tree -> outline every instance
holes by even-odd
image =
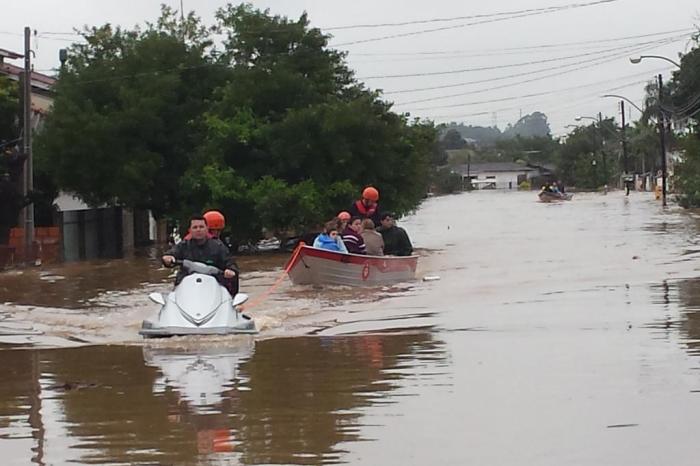
[[[448,130],[442,138],[442,147],[446,150],[457,150],[462,149],[467,146],[466,142],[462,137],[460,132],[453,128]]]
[[[565,142],[561,147],[561,159],[558,169],[559,174],[563,182],[567,185],[571,185],[584,189],[596,189],[608,183],[617,169],[615,165],[615,145],[618,141],[611,128],[615,126],[612,120],[604,120],[602,126],[597,123],[583,127],[579,127],[570,133]]]
[[[55,87],[56,96],[52,110],[36,142],[37,166],[49,173],[61,188],[75,192],[91,205],[117,203],[130,207],[152,209],[156,215],[171,213],[178,208],[182,201],[178,184],[188,165],[189,158],[201,142],[200,117],[215,86],[225,78],[223,71],[206,52],[210,46],[207,33],[192,14],[183,22],[177,21],[174,11],[164,7],[157,24],[148,24],[145,29],[124,30],[107,25],[85,29],[82,34],[85,42],[70,46],[68,61]]]
[[[18,89],[17,83],[4,76],[0,75],[0,150],[5,148],[4,144],[10,143],[19,137],[19,112]]]
[[[531,138],[535,137],[546,138],[550,136],[550,129],[548,124],[546,115],[540,112],[535,112],[521,118],[514,126],[509,126],[503,133],[503,138],[512,138],[518,136],[524,138]]]
[[[201,149],[196,153],[183,188],[196,203],[212,203],[234,207],[236,219],[246,225],[255,225],[252,230],[236,232],[250,237],[263,226],[279,232],[321,222],[345,208],[363,187],[372,184],[381,189],[383,207],[402,213],[414,208],[427,191],[428,161],[435,157],[437,132],[433,124],[417,121],[409,122],[404,116],[393,113],[390,105],[355,81],[345,63],[343,54],[327,48],[328,36],[309,26],[306,14],[294,21],[254,9],[250,5],[230,6],[218,10],[218,30],[226,35],[224,57],[231,69],[228,83],[217,90],[205,119],[206,137]],[[211,180],[222,176],[229,177],[231,185],[239,187],[237,191],[212,189]]]
[[[83,31],[85,43],[71,46],[68,63],[60,75],[54,107],[37,142],[37,158],[61,187],[75,192],[91,204],[105,203],[152,209],[158,215],[184,218],[207,207],[222,210],[230,221],[235,239],[255,239],[264,227],[282,233],[326,220],[348,206],[366,184],[380,188],[382,207],[402,214],[416,207],[427,191],[431,163],[438,163],[444,155],[439,149],[435,125],[392,112],[391,104],[355,80],[343,53],[328,48],[328,36],[310,26],[306,14],[294,20],[258,10],[249,5],[228,5],[218,10],[214,30],[224,36],[223,49],[215,50],[208,31],[192,13],[183,22],[166,6],[156,24],[128,30],[105,25]]]

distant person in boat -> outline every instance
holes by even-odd
[[[565,189],[564,184],[560,181],[558,181],[557,186],[558,184],[559,191],[561,194],[565,194]]]
[[[402,228],[396,226],[393,214],[389,213],[385,213],[381,215],[381,229],[379,230],[384,240],[384,252],[386,255],[405,256],[410,256],[413,252],[413,247],[406,231]]]
[[[560,191],[558,186],[556,182],[553,182],[551,188],[551,192],[555,193],[556,194],[560,194]]]
[[[375,223],[370,219],[364,219],[362,222],[362,230],[361,234],[365,242],[367,255],[380,256],[384,255],[384,241],[382,235],[375,230]]]
[[[362,231],[362,218],[358,217],[353,217],[348,224],[342,234],[342,238],[349,253],[356,254],[366,254],[366,248],[364,240],[361,235]]]
[[[324,227],[324,231],[316,237],[312,246],[315,248],[345,253],[349,253],[338,231],[339,220],[336,218],[326,223]]]
[[[238,276],[238,269],[226,246],[220,241],[208,237],[208,230],[206,221],[203,216],[193,216],[190,220],[190,227],[191,239],[181,241],[162,256],[162,263],[167,266],[173,266],[176,260],[189,260],[203,263],[217,267],[223,271],[223,277],[217,277],[221,283],[231,291],[232,286],[231,281]],[[176,276],[175,285],[179,284],[188,272],[181,267]]]
[[[379,201],[379,192],[376,188],[369,186],[363,190],[361,199],[354,202],[348,211],[352,217],[369,218],[377,225],[380,223],[380,217],[378,201]]]

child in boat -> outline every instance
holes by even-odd
[[[314,248],[324,249],[344,253],[348,253],[347,249],[339,233],[339,220],[336,218],[325,224],[323,233],[317,236],[313,244]]]

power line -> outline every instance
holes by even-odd
[[[425,99],[407,102],[395,102],[395,105],[407,105],[426,102],[467,95],[478,94],[520,85],[537,80],[560,75],[565,73],[558,73],[547,76],[539,77],[532,80],[525,81],[472,91],[465,93],[456,94],[448,96],[442,96],[431,99]],[[590,87],[613,82],[617,82],[621,79],[626,79],[644,76],[650,73],[647,71],[637,73],[620,77],[608,79],[589,84],[569,87],[561,90],[574,90],[580,88]],[[567,73],[576,70],[568,70]],[[663,68],[664,72],[667,68]]]
[[[480,49],[464,50],[442,51],[404,52],[378,52],[374,53],[364,52],[350,52],[354,56],[394,56],[437,55],[452,55],[466,53],[483,53],[509,51],[517,51],[548,48],[557,48],[580,45],[600,44],[610,42],[616,42],[626,40],[646,38],[663,35],[673,35],[679,33],[693,33],[697,29],[685,27],[685,28],[672,30],[661,32],[646,34],[603,39],[569,42],[564,42],[556,44],[543,44],[528,46],[504,48]]]
[[[600,59],[607,58],[617,58],[624,54],[618,53],[602,57],[596,57],[592,59],[537,70],[522,72],[504,76],[450,84],[417,88],[406,89],[393,91],[384,91],[383,95],[389,95],[427,91],[461,87],[474,84],[478,84],[515,78],[532,75],[548,71],[559,70],[573,66],[588,63],[594,63]],[[630,47],[625,53],[633,52],[638,46]],[[666,45],[666,43],[660,43],[657,45]]]
[[[357,77],[361,80],[376,79],[389,79],[415,77],[438,76],[442,75],[457,74],[479,71],[484,71],[509,68],[525,66],[538,64],[549,63],[599,54],[644,45],[660,43],[673,39],[669,38],[637,44],[632,44],[601,51],[588,52],[581,54],[524,62],[502,65],[498,65],[454,70],[406,74],[384,75]],[[681,36],[676,36],[676,39],[685,38],[686,34]]]
[[[581,86],[574,86],[569,88],[539,92],[515,96],[504,97],[502,98],[479,101],[467,102],[434,107],[417,108],[413,111],[421,111],[447,108],[464,107],[462,106],[479,105],[503,102],[512,100],[516,100],[555,94],[557,93],[580,89],[587,87],[592,87],[589,85],[585,85]],[[625,85],[641,84],[647,82],[647,80],[639,80]],[[599,95],[597,91],[595,95]],[[613,88],[608,90],[614,90]],[[607,90],[603,92],[609,91]]]
[[[518,14],[510,16],[476,21],[462,24],[422,30],[397,34],[383,36],[347,42],[333,45],[335,47],[341,47],[385,40],[412,36],[441,31],[463,28],[476,25],[498,22],[525,17],[541,15],[571,9],[575,9],[615,2],[619,0],[599,0],[594,2],[584,3],[578,3],[554,7],[550,10]]]
[[[555,6],[554,7],[532,8],[530,9],[502,12],[453,17],[428,19],[389,23],[365,24],[359,24],[342,26],[328,27],[322,29],[325,30],[342,30],[368,28],[393,27],[440,22],[449,22],[461,20],[481,18],[487,18],[501,16],[506,16],[539,11],[546,11],[561,8]]]

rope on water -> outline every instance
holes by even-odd
[[[305,244],[301,241],[296,248],[292,256],[284,270],[272,285],[264,292],[248,303],[241,306],[242,310],[246,311],[266,301],[275,290],[284,280],[294,264],[298,255],[299,255],[302,247]]]

